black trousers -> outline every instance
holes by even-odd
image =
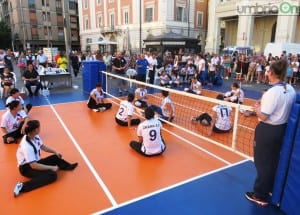
[[[165,151],[166,147],[166,146],[163,148],[162,148],[161,152],[154,154],[146,154],[146,152],[144,152],[141,150],[142,146],[142,143],[141,143],[137,141],[131,141],[130,143],[130,147],[132,148],[139,153],[145,156],[150,157],[160,155]]]
[[[10,137],[14,138],[14,142],[12,143],[14,143],[19,139],[24,136],[23,135],[21,132],[21,129],[24,123],[25,122],[21,122],[20,125],[17,130],[11,132],[4,135],[3,136],[3,142],[6,144],[8,144],[7,138]]]
[[[89,98],[87,106],[89,107],[87,108],[93,109],[97,109],[103,107],[107,108],[106,109],[106,110],[111,108],[112,107],[112,103],[103,103],[97,104],[95,100],[91,98]]]
[[[128,126],[128,122],[123,121],[118,119],[118,118],[115,117],[115,120],[118,125],[124,126]],[[131,126],[136,125],[137,125],[141,122],[140,119],[136,118],[137,119],[131,119]]]
[[[149,70],[149,75],[148,73],[149,78],[149,82],[150,84],[154,84],[155,72],[154,68],[153,70]]]
[[[272,125],[261,122],[256,126],[255,132],[254,143],[254,163],[256,168],[257,174],[254,185],[254,190],[255,196],[259,198],[264,199],[268,198],[269,192],[272,192],[277,167],[280,155],[280,152],[282,144],[286,126],[286,124],[278,125]]]
[[[25,86],[27,89],[30,95],[31,95],[33,94],[32,90],[31,92],[31,86],[36,86],[35,92],[34,93],[37,94],[38,94],[39,90],[43,87],[42,86],[40,82],[36,80],[37,81],[26,81]]]
[[[49,184],[57,180],[57,174],[55,171],[49,170],[40,170],[32,169],[29,164],[19,165],[19,170],[21,174],[21,175],[32,179],[28,181],[23,183],[23,187],[21,191],[22,192],[28,192],[30,191]],[[67,170],[68,168],[71,164],[55,155],[51,155],[38,161],[38,163],[48,165],[54,166],[56,165],[62,170]]]

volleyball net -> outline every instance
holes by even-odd
[[[220,93],[203,89],[201,96],[183,91],[189,86],[185,85],[164,87],[147,83],[137,81],[127,76],[120,76],[110,73],[102,71],[106,76],[106,94],[112,101],[118,104],[122,100],[127,99],[127,93],[135,93],[136,88],[142,86],[146,86],[147,92],[147,104],[160,106],[163,98],[161,91],[168,91],[170,97],[174,104],[175,116],[173,122],[163,121],[167,124],[175,127],[187,133],[203,140],[217,145],[247,157],[253,157],[253,151],[254,129],[257,123],[257,117],[247,116],[240,111],[243,110],[251,110],[251,106],[242,105],[219,100],[215,97]],[[191,120],[196,116],[199,116],[204,113],[207,113],[211,116],[213,116],[213,107],[218,104],[226,104],[232,108],[231,117],[232,130],[227,133],[219,133],[211,132],[211,126],[204,125],[198,121]],[[142,115],[141,107],[136,107],[136,114]],[[119,86],[126,86],[123,90],[121,94]]]

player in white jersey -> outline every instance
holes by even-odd
[[[87,106],[95,112],[103,111],[111,108],[112,107],[112,103],[104,103],[104,92],[100,83],[97,83],[96,86],[96,88],[91,91],[90,94],[88,101]]]
[[[133,116],[134,107],[132,103],[133,103],[135,97],[134,94],[130,93],[129,92],[127,100],[125,100],[121,101],[119,109],[115,117],[115,119],[116,123],[122,126],[128,126],[129,128],[134,125],[138,125],[140,123],[140,119],[138,118],[132,118]]]
[[[140,87],[135,90],[135,97],[136,99],[134,103],[135,106],[144,108],[148,106],[147,103],[147,90],[145,85],[141,85]]]
[[[169,96],[169,92],[167,91],[162,91],[163,99],[161,105],[162,106],[152,105],[150,106],[154,111],[155,112],[159,114],[160,118],[166,121],[172,122],[175,116],[174,106],[173,102]]]
[[[6,101],[6,105],[7,107],[9,103],[15,100],[21,101],[20,102],[22,106],[22,107],[26,113],[27,114],[28,114],[32,107],[32,103],[31,105],[30,103],[25,105],[25,103],[22,97],[20,96],[19,91],[17,88],[13,88],[10,92],[10,96],[9,96]]]
[[[17,140],[23,136],[27,121],[28,121],[28,116],[24,114],[26,113],[24,111],[20,112],[22,108],[20,101],[15,100],[15,101],[10,102],[8,106],[9,110],[8,110],[2,115],[1,124],[1,129],[3,134],[4,132],[3,139],[4,143],[8,144],[17,142]]]
[[[138,125],[137,131],[138,141],[132,141],[130,142],[130,146],[135,150],[143,155],[148,156],[160,155],[164,152],[166,147],[163,139],[162,138],[161,132],[162,124],[159,120],[154,118],[154,113],[153,109],[149,108],[145,108],[145,116],[146,120]]]
[[[244,100],[244,91],[240,88],[239,84],[235,82],[236,83],[233,83],[231,87],[231,91],[226,92],[224,96],[224,100],[226,101],[230,101],[230,102],[242,104]]]
[[[39,135],[40,131],[40,122],[37,120],[30,120],[27,124],[25,131],[26,135],[22,139],[16,153],[19,170],[22,176],[28,177],[32,179],[25,182],[18,182],[14,190],[14,196],[16,197],[22,193],[30,191],[54,182],[57,178],[57,173],[56,173],[59,169],[64,170],[72,170],[76,168],[78,164],[76,163],[71,164],[63,159],[61,154],[54,150],[44,144]],[[41,150],[47,152],[54,154],[49,156],[41,159]]]
[[[232,108],[229,106],[225,104],[219,104],[217,105],[216,105],[212,108],[214,112],[212,119],[212,131],[213,131],[217,133],[223,133],[230,132],[231,130],[231,116]],[[223,95],[221,94],[219,94],[216,98],[220,100],[223,100]],[[209,136],[211,133],[210,131]]]

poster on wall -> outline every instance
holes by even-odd
[[[51,48],[43,48],[44,55],[45,54],[48,58],[48,63],[52,63],[54,62],[54,58],[56,55],[58,51],[58,48],[57,47],[53,47]]]

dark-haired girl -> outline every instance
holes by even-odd
[[[78,164],[76,163],[71,164],[63,159],[61,154],[53,149],[52,149],[44,144],[39,135],[40,131],[40,122],[37,120],[29,120],[25,128],[25,135],[22,139],[17,151],[17,159],[19,170],[22,176],[28,177],[32,179],[26,182],[18,182],[14,190],[14,197],[18,196],[21,192],[28,192],[53,182],[57,179],[57,173],[56,173],[59,169],[64,170],[72,170],[76,168]],[[41,150],[50,153],[54,154],[41,159]]]
[[[25,111],[20,111],[22,110],[22,106],[20,102],[21,101],[15,100],[11,102],[6,106],[9,108],[2,116],[1,125],[1,129],[3,133],[4,133],[3,138],[4,143],[8,144],[17,142],[18,139],[22,137],[25,131],[25,127],[28,119],[28,117]]]

